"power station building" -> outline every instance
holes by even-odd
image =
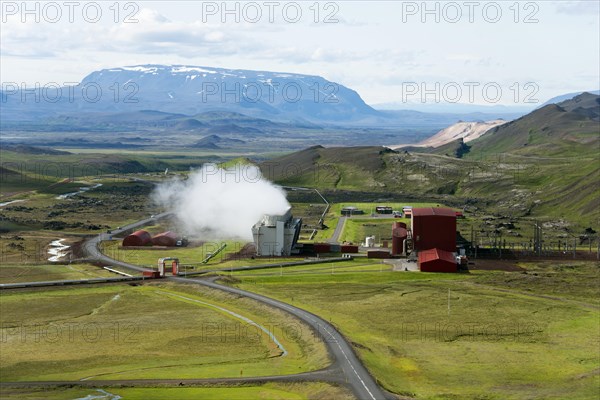
[[[435,248],[433,249],[426,250],[418,252],[418,263],[420,271],[425,272],[457,272],[458,270],[457,262],[454,253]]]
[[[456,212],[448,208],[435,208],[430,207],[426,208],[412,208],[411,224],[413,245],[414,249],[418,251],[436,248],[451,252],[456,252]]]
[[[252,227],[252,232],[257,256],[287,256],[291,255],[292,250],[298,239],[302,223],[302,219],[294,219],[291,213],[291,208],[281,215],[264,215],[261,220]]]
[[[456,212],[448,208],[412,208],[411,224],[413,247],[417,252],[419,269],[424,272],[457,272],[458,268],[455,254],[456,250]]]

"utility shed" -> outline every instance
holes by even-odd
[[[138,230],[124,238],[123,241],[122,246],[126,247],[129,246],[144,246],[151,245],[152,240],[151,236],[147,231],[143,230]]]
[[[348,207],[343,207],[341,210],[341,215],[346,216],[359,215],[363,215],[364,213],[364,211],[357,208],[358,207],[350,206],[346,206]]]
[[[178,240],[177,234],[171,231],[167,231],[156,235],[152,237],[152,244],[155,246],[160,246],[173,247],[177,246],[177,238]]]
[[[454,210],[447,208],[435,208],[430,207],[426,208],[413,208],[411,222],[413,245],[414,249],[419,250],[424,250],[438,248],[450,252],[456,252],[456,214]]]
[[[454,253],[440,249],[434,248],[418,252],[418,265],[421,272],[457,272],[458,269]]]

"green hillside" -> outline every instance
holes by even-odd
[[[597,154],[600,144],[600,96],[584,93],[570,100],[557,104],[550,104],[532,112],[516,120],[494,128],[478,139],[472,142],[471,157],[486,154],[508,153],[531,156],[559,156],[563,157],[572,156],[592,155]]]
[[[600,227],[600,193],[599,189],[600,165],[599,155],[600,135],[600,96],[583,94],[571,100],[555,105],[548,105],[508,124],[493,129],[477,140],[469,143],[470,150],[456,142],[430,152],[425,149],[406,149],[394,151],[384,147],[328,147],[316,146],[267,161],[259,164],[265,176],[282,185],[313,187],[328,190],[333,197],[342,192],[351,197],[369,196],[373,198],[436,199],[447,204],[464,205],[511,217],[541,218],[551,220],[564,219],[581,227]],[[457,150],[463,158],[458,158]]]

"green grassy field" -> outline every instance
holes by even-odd
[[[600,361],[599,347],[600,312],[598,308],[599,289],[597,284],[600,277],[597,263],[521,263],[526,272],[477,271],[470,274],[443,274],[400,272],[373,273],[314,271],[310,273],[285,273],[281,275],[239,274],[237,286],[271,296],[304,308],[332,322],[351,340],[356,350],[374,376],[389,390],[398,394],[424,399],[590,399],[597,395]]]
[[[18,265],[2,264],[0,267],[0,283],[4,284],[11,283],[40,281],[84,279],[106,277],[117,277],[117,275],[99,267],[88,264],[81,264],[75,263],[66,265],[60,264],[22,264]]]
[[[323,383],[302,382],[304,383],[288,384],[270,383],[258,386],[248,385],[236,387],[227,387],[209,388],[205,387],[177,388],[152,387],[144,388],[117,388],[95,389],[74,388],[66,389],[1,389],[2,399],[32,400],[41,398],[49,400],[71,400],[75,398],[91,398],[85,396],[98,396],[93,398],[101,400],[108,399],[110,395],[119,396],[124,399],[138,400],[163,399],[193,400],[197,399],[214,400],[230,399],[234,400],[251,399],[290,400],[319,400],[323,399],[340,400],[349,400],[353,398],[352,394],[343,388]]]
[[[171,248],[129,248],[121,246],[122,240],[105,241],[101,243],[103,253],[115,259],[139,265],[155,268],[160,257],[178,257],[183,270],[198,271],[219,268],[225,268],[241,266],[297,261],[303,261],[304,257],[252,257],[238,254],[246,244],[242,242],[227,241],[205,242],[201,244],[187,247]],[[205,264],[201,263],[209,254],[215,252],[222,243],[228,244],[226,248]]]
[[[374,236],[377,244],[381,244],[382,239],[390,241],[392,237],[392,223],[396,221],[401,221],[410,224],[408,219],[402,219],[382,218],[372,219],[356,217],[352,217],[345,221],[344,228],[339,239],[340,242],[348,242],[357,244],[364,243],[366,236]],[[391,242],[389,242],[387,246],[391,247]]]
[[[2,293],[1,304],[2,361],[0,372],[4,381],[49,380],[164,378],[210,378],[290,374],[322,368],[328,364],[327,353],[323,343],[295,319],[248,299],[239,298],[193,285],[162,284],[135,286],[126,285],[29,291]],[[272,333],[272,337],[256,326],[231,313],[248,318]]]
[[[102,231],[142,219],[158,212],[150,200],[153,184],[110,178],[96,180],[83,180],[67,184],[67,188],[49,190],[29,191],[6,199],[6,201],[21,200],[17,203],[10,204],[0,209],[0,216],[3,220],[2,231],[14,231],[35,230],[58,231],[70,233],[92,233]],[[77,192],[80,187],[91,187],[97,184],[103,184],[101,186],[69,198],[58,198],[59,194]],[[18,227],[10,228],[6,223],[12,223]]]

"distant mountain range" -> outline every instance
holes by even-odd
[[[377,110],[411,110],[425,113],[448,114],[494,114],[503,117],[511,118],[521,116],[533,110],[535,106],[527,106],[485,105],[442,102],[438,103],[425,103],[414,101],[408,102],[393,102],[373,104],[372,107]]]
[[[584,93],[594,94],[596,95],[600,95],[600,90],[596,90],[592,91],[580,92],[575,92],[561,95],[554,97],[550,99],[540,106],[537,108],[541,108],[547,105],[551,104],[555,104],[568,100],[572,99],[575,97]]]
[[[135,131],[141,128],[163,127],[180,132],[191,131],[208,135],[237,134],[261,134],[269,124],[283,124],[297,128],[336,127],[365,127],[423,129],[437,130],[460,121],[481,122],[500,118],[508,120],[520,117],[529,110],[525,107],[454,105],[436,105],[402,104],[403,108],[417,106],[418,110],[404,109],[378,110],[366,104],[357,92],[345,86],[319,76],[276,72],[227,69],[201,66],[149,64],[105,69],[90,73],[76,87],[46,87],[22,93],[16,88],[5,87],[5,91],[0,91],[0,100],[2,104],[0,126],[4,130],[20,130],[29,124],[24,130],[61,131],[101,131],[107,129]],[[209,113],[229,113],[237,121],[243,116],[251,121],[242,126],[236,122],[216,124],[198,117]]]
[[[210,111],[228,111],[276,121],[345,123],[356,122],[374,117],[385,117],[366,104],[356,92],[340,84],[335,83],[318,76],[261,71],[238,70],[182,65],[139,65],[135,66],[105,69],[88,74],[75,88],[62,88],[60,93],[54,88],[41,89],[37,96],[42,100],[37,103],[33,95],[26,96],[23,102],[21,94],[6,90],[2,95],[3,105],[10,119],[27,119],[79,113],[122,113],[149,110],[189,115]]]

